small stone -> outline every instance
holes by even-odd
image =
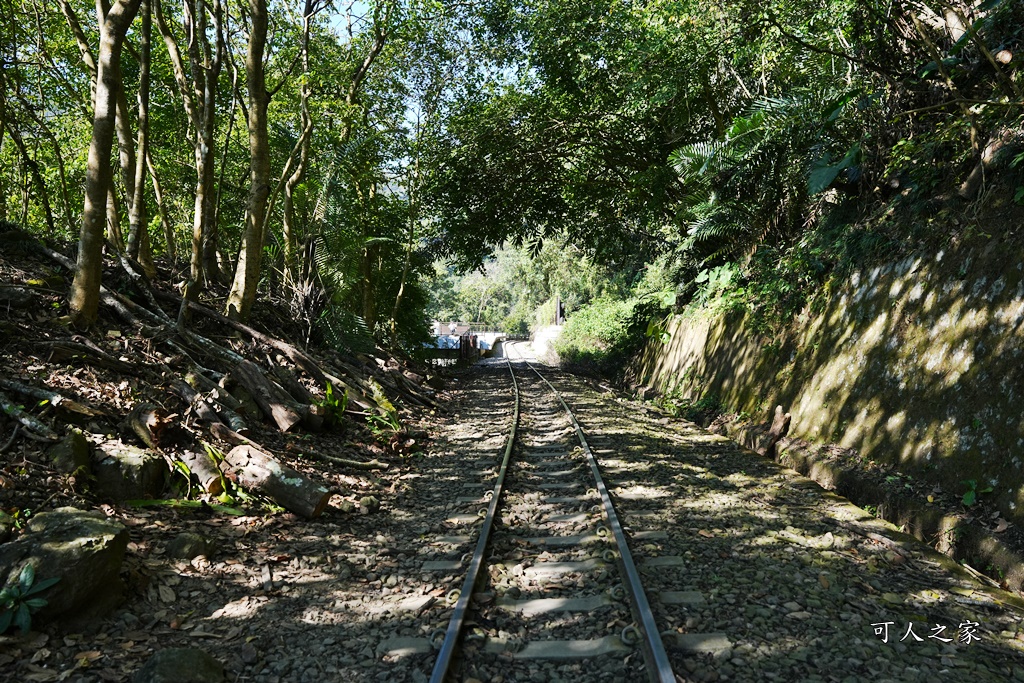
[[[364,513],[364,514],[376,512],[380,509],[380,502],[375,496],[365,496],[360,499],[359,503],[360,511]]]
[[[242,646],[240,655],[244,664],[254,664],[258,659],[258,653],[255,647],[250,643],[246,643]]]
[[[188,532],[184,532],[179,534],[167,544],[166,551],[167,556],[177,559],[190,560],[202,555],[209,557],[212,554],[211,545],[207,539],[199,534]]]

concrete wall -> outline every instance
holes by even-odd
[[[693,397],[716,393],[730,410],[749,413],[755,420],[766,420],[777,403],[793,413],[790,435],[820,443],[833,443],[857,449],[865,459],[898,465],[901,471],[942,484],[944,491],[965,492],[963,480],[978,479],[978,488],[994,487],[983,499],[997,502],[1006,516],[1024,519],[1024,266],[1020,246],[992,243],[982,251],[930,253],[863,270],[840,282],[832,282],[779,338],[767,339],[754,334],[745,314],[680,316],[670,324],[671,339],[666,345],[654,340],[630,369],[633,382]]]

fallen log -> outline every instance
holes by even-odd
[[[312,395],[298,380],[288,369],[280,366],[272,366],[271,370],[276,380],[288,393],[291,397],[301,404],[309,404],[313,403],[314,399]]]
[[[27,385],[12,380],[0,379],[0,387],[43,401],[67,411],[76,413],[90,417],[105,415],[105,413],[90,406],[80,403],[48,389]]]
[[[188,372],[185,376],[185,381],[194,389],[198,392],[207,392],[212,399],[226,408],[236,412],[242,409],[242,404],[223,387],[213,380],[208,377],[203,371],[197,368],[196,370]]]
[[[250,394],[263,413],[269,418],[273,420],[281,432],[288,432],[303,421],[303,409],[291,399],[284,390],[268,379],[257,365],[246,359],[236,364],[230,373]]]
[[[245,334],[253,339],[264,343],[280,351],[320,385],[326,388],[327,378],[316,361],[293,345],[259,331],[243,323],[232,319],[194,301],[189,301],[189,308],[217,322],[230,327]]]
[[[174,430],[173,419],[178,415],[170,415],[160,407],[150,403],[140,403],[134,407],[126,418],[126,422],[133,432],[150,449],[158,450],[167,444],[169,440],[173,438]]]
[[[131,373],[134,367],[103,351],[86,344],[72,341],[61,340],[59,341],[44,341],[39,343],[50,348],[50,360],[58,361],[71,358],[76,359],[86,357],[89,364],[116,370],[123,373]]]
[[[194,391],[188,384],[181,380],[176,379],[171,382],[172,391],[188,405],[191,407],[197,417],[203,422],[210,424],[222,422],[220,417],[215,410]]]
[[[19,423],[34,435],[42,438],[48,441],[55,441],[59,440],[58,435],[49,427],[34,417],[25,412],[3,392],[0,392],[0,412],[6,413],[10,417]]]
[[[185,450],[179,455],[179,459],[188,467],[191,474],[195,476],[207,494],[218,495],[224,491],[223,474],[218,466],[207,453],[198,453],[193,451]]]
[[[206,398],[198,393],[191,382],[185,382],[176,379],[172,383],[173,390],[181,398],[194,407],[198,416],[205,422],[212,423],[223,422],[233,430],[239,433],[249,431],[245,421],[228,405],[241,406],[241,404],[224,389],[208,380],[215,387]],[[186,380],[201,376],[197,373],[188,373]]]
[[[210,432],[219,439],[234,446],[247,444],[258,448],[258,444],[245,436],[236,432],[225,425],[221,423],[210,424]]]
[[[320,516],[331,498],[331,491],[302,474],[280,463],[270,455],[252,445],[238,445],[225,456],[223,463],[227,476],[234,479],[244,488],[252,489],[266,496],[286,509],[311,519]]]

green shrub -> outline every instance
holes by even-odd
[[[626,364],[645,344],[652,319],[659,320],[666,314],[665,300],[657,297],[635,298],[620,300],[605,296],[595,300],[569,317],[562,335],[555,343],[555,349],[565,367],[576,372],[609,378],[614,378],[623,372]]]

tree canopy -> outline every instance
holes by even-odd
[[[425,311],[453,313],[459,307],[425,290],[438,285],[435,268],[481,269],[502,245],[525,247],[538,254],[557,244],[611,274],[603,288],[637,283],[655,262],[684,299],[694,294],[698,275],[732,262],[756,269],[764,255],[814,251],[827,269],[823,251],[849,249],[851,217],[951,188],[969,202],[987,186],[993,164],[1015,169],[1022,103],[1020,66],[1024,8],[1012,0],[905,2],[862,0],[738,0],[712,5],[691,0],[481,0],[467,4],[422,0],[246,0],[123,0],[97,10],[81,0],[0,0],[5,20],[0,27],[0,218],[49,237],[79,242],[79,262],[69,312],[81,327],[93,321],[105,254],[134,260],[153,278],[157,262],[171,268],[187,297],[223,296],[226,313],[243,319],[267,295],[286,303],[311,333],[342,340],[361,335],[408,345],[423,337]],[[534,308],[557,292],[527,286]],[[520,274],[524,283],[548,268],[542,264]],[[505,315],[528,304],[510,295]]]

